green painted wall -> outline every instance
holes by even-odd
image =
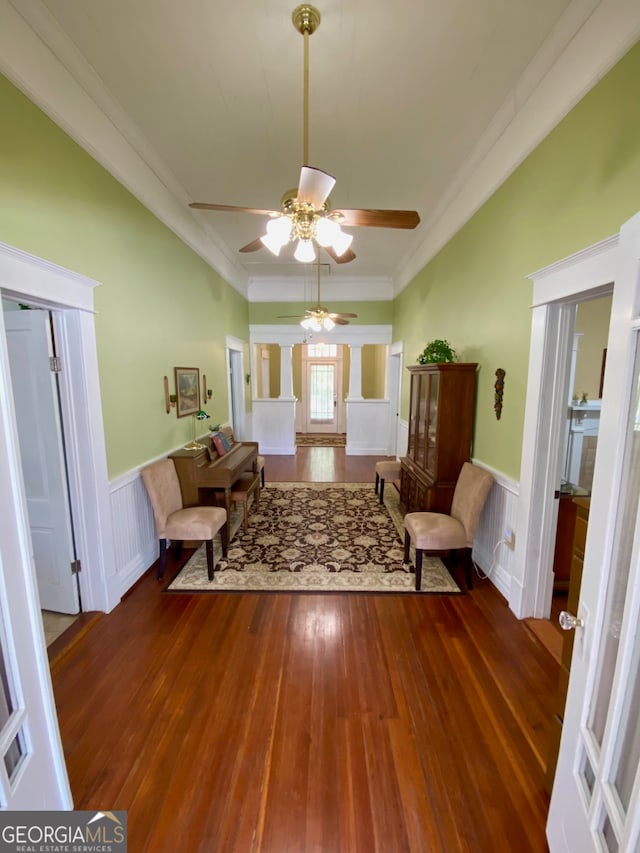
[[[249,304],[7,81],[0,77],[0,240],[101,281],[96,294],[96,326],[109,472],[113,477],[183,442],[190,436],[191,423],[164,414],[162,379],[175,365],[200,367],[215,390],[209,410],[215,422],[227,420],[225,342],[227,333],[247,341],[249,323],[279,323],[278,314],[300,314],[310,302]],[[529,348],[531,287],[526,277],[531,272],[614,233],[640,206],[640,111],[637,107],[640,72],[640,46],[636,46],[575,108],[393,302],[336,302],[336,310],[358,312],[358,324],[394,324],[393,340],[404,340],[407,364],[435,337],[447,337],[463,359],[480,362],[474,455],[509,476],[519,478]],[[497,367],[506,369],[503,416],[498,423],[493,412],[493,386]],[[404,378],[402,415],[408,416],[408,381]]]
[[[464,361],[480,362],[473,456],[514,478],[519,480],[529,351],[531,286],[526,275],[617,232],[623,222],[640,209],[640,111],[637,107],[640,75],[640,45],[636,45],[551,133],[449,243],[426,266],[394,301],[394,340],[404,340],[406,364],[411,363],[432,338],[447,338]],[[495,369],[506,369],[502,418],[497,422],[493,409]],[[408,418],[408,376],[403,377],[402,416]]]
[[[388,349],[386,345],[376,344],[362,345],[361,360],[361,388],[363,399],[384,399],[384,393],[386,376],[387,356]]]
[[[102,282],[95,294],[97,343],[109,473],[111,478],[184,443],[191,436],[192,420],[164,412],[163,375],[168,375],[173,389],[173,366],[198,367],[214,391],[212,403],[206,407],[215,422],[228,419],[225,350],[226,334],[248,340],[248,304],[240,295],[14,87],[0,75],[0,240]]]
[[[574,388],[570,390],[573,396],[581,397],[584,392],[591,401],[599,398],[600,384],[603,359],[603,351],[607,345],[612,299],[611,295],[584,302],[577,306],[575,329],[576,333],[580,333],[576,362]]]

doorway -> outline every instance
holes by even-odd
[[[343,376],[343,345],[317,343],[304,345],[302,353],[302,388],[303,432],[309,434],[344,433]]]
[[[236,436],[240,439],[244,436],[245,426],[244,375],[243,376],[244,366],[243,362],[244,342],[228,336],[226,342],[228,365],[228,386],[227,390],[229,403],[231,425]]]
[[[77,572],[78,567],[69,493],[68,470],[58,380],[55,339],[51,311],[4,299],[2,303],[13,394],[13,401],[19,438],[20,456],[36,575],[47,646],[68,627],[81,610],[80,591]]]
[[[565,421],[562,428],[561,467],[557,499],[557,513],[553,565],[553,589],[550,614],[550,620],[559,636],[561,632],[557,621],[559,612],[566,608],[574,563],[574,546],[577,516],[576,498],[580,498],[585,506],[590,502],[601,409],[607,341],[611,316],[611,293],[592,298],[583,298],[574,303],[573,340],[569,339],[570,349],[567,386],[567,407]],[[579,578],[573,578],[573,582],[579,587]]]

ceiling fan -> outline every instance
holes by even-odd
[[[303,160],[298,187],[287,191],[282,195],[280,211],[202,202],[190,202],[190,208],[228,212],[242,212],[267,216],[266,233],[239,249],[241,253],[253,252],[266,247],[277,257],[282,247],[297,240],[294,256],[300,262],[313,262],[316,258],[314,244],[322,247],[336,263],[348,263],[357,257],[350,247],[353,236],[342,231],[342,225],[404,229],[415,229],[421,220],[417,211],[373,209],[330,209],[329,195],[337,180],[324,171],[309,165],[308,139],[309,111],[308,107],[309,73],[309,36],[313,34],[320,24],[320,14],[314,6],[303,3],[292,12],[293,26],[304,36],[304,103],[303,126]]]
[[[318,261],[317,265],[317,303],[314,308],[306,309],[304,316],[296,315],[280,315],[277,319],[300,319],[301,325],[305,330],[319,332],[323,330],[330,331],[336,325],[349,325],[350,319],[354,319],[359,316],[354,313],[344,313],[330,312],[320,304],[320,264]]]

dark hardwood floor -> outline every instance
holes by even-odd
[[[150,570],[111,614],[95,619],[50,662],[61,732],[76,809],[127,809],[130,851],[237,853],[354,853],[544,851],[548,798],[543,788],[547,735],[559,666],[514,615],[489,581],[476,580],[474,591],[464,596],[233,594],[166,595]],[[297,457],[267,457],[266,480],[374,481],[374,457],[345,457],[343,448],[299,448]]]

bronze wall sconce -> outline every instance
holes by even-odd
[[[494,409],[497,420],[500,420],[501,416],[503,400],[505,370],[498,368],[495,373],[496,377],[496,381],[494,385],[495,392],[494,399]]]

